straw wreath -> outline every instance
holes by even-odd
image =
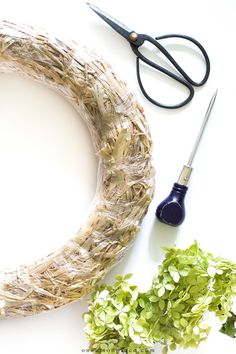
[[[21,265],[12,270],[0,270],[0,318],[31,315],[56,308],[76,300],[86,295],[114,264],[120,260],[127,248],[134,239],[153,195],[154,175],[151,160],[151,140],[148,127],[142,109],[133,96],[128,91],[124,83],[117,78],[108,64],[91,50],[73,43],[67,44],[40,31],[27,26],[21,26],[7,22],[0,22],[0,72],[16,72],[44,83],[56,90],[72,103],[86,123],[90,131],[99,163],[97,191],[87,221],[80,229],[62,248],[46,257],[28,265]]]

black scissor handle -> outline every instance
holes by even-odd
[[[162,108],[174,109],[183,107],[191,101],[194,95],[194,90],[192,86],[186,81],[183,81],[182,79],[175,75],[169,75],[171,74],[165,72],[162,67],[158,68],[155,66],[153,62],[144,57],[144,59],[139,57],[136,58],[136,63],[137,77],[140,88],[144,96],[153,104]],[[146,89],[145,91],[141,78],[139,61],[141,60],[145,62],[156,69],[160,70],[162,72],[168,76],[170,76],[175,80],[179,82],[186,87],[189,91],[189,96],[183,101],[177,104],[172,105],[168,105],[163,103],[161,103],[155,100],[147,94]]]
[[[198,47],[204,58],[206,66],[206,69],[205,74],[203,78],[200,82],[197,82],[193,80],[189,77],[185,71],[184,71],[181,73],[186,80],[192,85],[197,87],[201,86],[205,84],[209,76],[210,72],[210,61],[207,53],[203,46],[202,46],[200,42],[199,42],[195,39],[189,36],[181,34],[166,34],[168,35],[164,35],[156,37],[154,38],[158,41],[159,40],[171,38],[179,38],[187,40],[191,42],[196,46]]]
[[[205,50],[201,45],[201,44],[191,37],[182,35],[174,35],[174,34],[157,37],[158,39],[162,39],[166,38],[175,37],[183,38],[192,41],[200,49],[205,59],[206,63],[206,71],[205,75],[203,79],[200,83],[197,83],[190,78],[182,68],[175,60],[172,56],[158,41],[151,37],[143,34],[138,35],[139,40],[137,44],[133,43],[130,43],[131,47],[133,51],[137,57],[136,63],[137,75],[138,82],[141,90],[144,95],[149,101],[158,106],[164,108],[173,109],[182,107],[191,101],[194,95],[194,90],[192,86],[200,86],[204,84],[207,80],[210,72],[210,62],[207,54]],[[140,71],[140,60],[144,62],[155,69],[159,71],[183,85],[187,88],[189,92],[189,96],[183,101],[177,104],[173,105],[169,105],[163,104],[155,100],[149,96],[144,88],[141,78]],[[180,77],[163,67],[145,57],[139,50],[141,46],[145,41],[149,42],[155,46],[172,64],[176,69],[182,76],[183,78]]]
[[[164,108],[173,109],[182,107],[191,101],[194,95],[194,90],[190,83],[163,67],[145,57],[139,50],[141,45],[138,46],[130,42],[131,47],[133,51],[137,57],[136,63],[137,77],[140,88],[144,96],[151,102],[157,106]],[[141,79],[139,62],[140,60],[144,62],[155,69],[159,71],[183,85],[187,88],[189,92],[189,96],[183,101],[177,104],[173,105],[167,105],[159,102],[155,100],[147,94],[146,90],[145,90]],[[151,37],[147,35],[139,35],[142,45],[146,41],[150,42],[160,50],[174,66],[180,73],[184,72],[175,60],[169,53],[161,44]]]

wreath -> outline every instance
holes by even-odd
[[[21,26],[7,22],[0,22],[0,72],[15,72],[40,81],[56,90],[70,101],[85,121],[91,134],[97,156],[99,160],[98,179],[96,194],[87,220],[77,233],[60,249],[44,258],[27,265],[21,265],[12,270],[0,270],[0,318],[31,315],[56,308],[76,300],[86,295],[114,264],[120,260],[127,248],[135,238],[153,195],[154,175],[151,159],[151,148],[152,144],[148,126],[141,107],[122,81],[118,79],[110,66],[92,50],[73,43],[67,44],[39,30],[25,25]]]

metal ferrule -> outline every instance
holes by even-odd
[[[184,165],[180,175],[178,179],[178,182],[177,183],[184,186],[187,186],[193,169],[191,166],[185,165]]]

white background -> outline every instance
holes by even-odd
[[[105,280],[110,281],[116,274],[134,272],[134,282],[144,288],[149,286],[163,255],[161,247],[175,244],[180,247],[188,247],[196,238],[204,249],[236,261],[235,250],[235,201],[236,197],[235,182],[236,178],[235,159],[236,144],[235,133],[235,106],[236,4],[235,0],[200,0],[196,1],[182,0],[111,1],[99,0],[96,4],[137,31],[154,36],[173,32],[191,35],[200,41],[207,50],[211,61],[211,75],[206,85],[196,91],[193,101],[183,109],[170,111],[155,107],[143,98],[138,87],[135,70],[135,57],[126,41],[118,35],[87,7],[85,1],[78,0],[56,1],[15,1],[1,1],[1,18],[43,27],[60,38],[71,39],[94,48],[111,64],[119,77],[125,80],[144,108],[154,141],[153,160],[156,170],[156,193],[135,244],[119,265],[112,270]],[[97,162],[86,126],[69,104],[55,93],[37,83],[10,75],[0,74],[0,212],[0,267],[29,262],[46,255],[64,244],[79,228],[84,219],[96,189]],[[52,353],[63,354],[76,354],[87,348],[88,344],[84,336],[82,314],[87,308],[87,301],[83,300],[55,311],[30,318],[20,318],[0,322],[0,352],[6,354]],[[169,192],[189,154],[209,101],[217,86],[219,90],[215,106],[201,145],[194,163],[194,169],[186,201],[187,217],[182,227],[172,228],[161,224],[154,219],[156,206]],[[219,333],[215,327],[206,343],[202,344],[196,353],[232,354],[236,352],[235,341]],[[167,88],[164,78],[157,75],[156,80],[149,83],[151,92],[157,91],[166,103],[183,94],[182,90],[172,84]],[[184,65],[196,77],[203,68],[201,61],[195,61],[193,52],[187,50]],[[177,47],[171,46],[176,55],[183,54]],[[193,352],[178,350],[176,354]],[[155,353],[161,353],[161,349],[157,346]]]

